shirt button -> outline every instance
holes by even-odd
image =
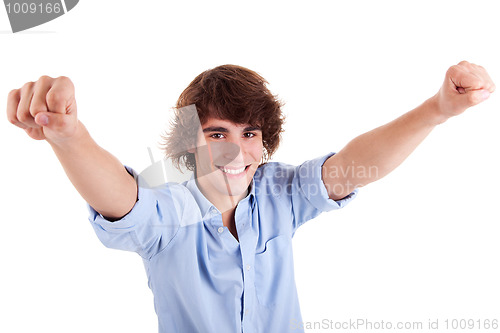
[[[218,229],[218,233],[222,233],[224,231],[223,227],[219,227]]]
[[[250,271],[251,267],[250,265],[247,265],[246,268],[247,271]]]

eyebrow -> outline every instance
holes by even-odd
[[[208,127],[204,129],[203,130],[204,133],[211,132],[217,132],[226,133],[230,131],[228,129],[224,127],[212,126],[213,127]],[[249,127],[245,127],[243,131],[246,132],[259,130],[260,132],[261,128],[260,127],[252,126],[247,126]]]

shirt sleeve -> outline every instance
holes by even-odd
[[[295,230],[304,223],[320,214],[320,213],[342,208],[355,198],[358,192],[358,188],[347,196],[339,200],[333,200],[329,198],[327,191],[322,179],[322,166],[328,158],[334,155],[334,152],[327,155],[311,160],[305,162],[296,168],[292,181],[294,185],[291,189],[296,189],[291,193],[292,209],[294,220],[293,230]]]
[[[160,187],[152,188],[138,186],[138,199],[131,211],[119,220],[115,221],[109,221],[87,204],[90,213],[89,220],[101,242],[107,247],[116,249],[136,252],[145,259],[150,259],[167,246],[174,237],[180,226],[186,194],[182,186],[174,183],[168,183]],[[138,181],[138,175],[133,169],[126,167],[127,171]]]

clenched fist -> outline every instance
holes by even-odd
[[[13,90],[9,94],[8,98],[7,111],[8,120],[13,124],[24,129],[30,137],[37,140],[41,140],[45,139],[50,142],[60,142],[72,137],[76,131],[78,122],[77,117],[77,111],[74,86],[70,79],[66,77],[53,78],[46,76],[42,76],[38,81],[26,83],[22,88]]]
[[[436,99],[438,108],[442,121],[462,113],[468,108],[484,101],[495,91],[495,85],[486,71],[483,67],[470,63],[466,61],[462,61],[457,65],[450,67],[446,74],[444,82],[438,93],[433,97]]]

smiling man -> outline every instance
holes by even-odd
[[[238,237],[234,219],[234,212],[237,205],[242,199],[248,195],[248,189],[255,173],[262,159],[263,153],[262,132],[259,127],[244,125],[238,125],[227,120],[209,118],[202,127],[202,131],[198,136],[197,146],[207,146],[207,150],[194,149],[189,151],[194,153],[196,162],[195,175],[199,189],[205,196],[222,214],[223,225],[227,227],[237,241]]]
[[[357,189],[381,178],[398,166],[437,125],[488,98],[496,88],[484,68],[467,62],[449,68],[440,91],[418,107],[387,124],[357,137],[337,154],[330,153],[297,166],[268,161],[278,147],[283,124],[282,105],[266,86],[267,82],[258,74],[243,67],[231,65],[220,66],[202,73],[184,91],[177,102],[175,119],[165,137],[165,152],[176,166],[194,171],[192,179],[181,184],[168,183],[161,187],[149,188],[138,186],[138,175],[96,144],[78,119],[73,85],[69,79],[44,77],[11,92],[8,99],[7,114],[10,122],[23,129],[34,139],[45,139],[52,147],[73,184],[89,205],[91,223],[99,239],[108,247],[137,252],[143,259],[154,298],[160,332],[274,332],[302,331],[294,323],[302,322],[294,278],[291,240],[298,227],[323,212],[342,207],[355,197]]]

